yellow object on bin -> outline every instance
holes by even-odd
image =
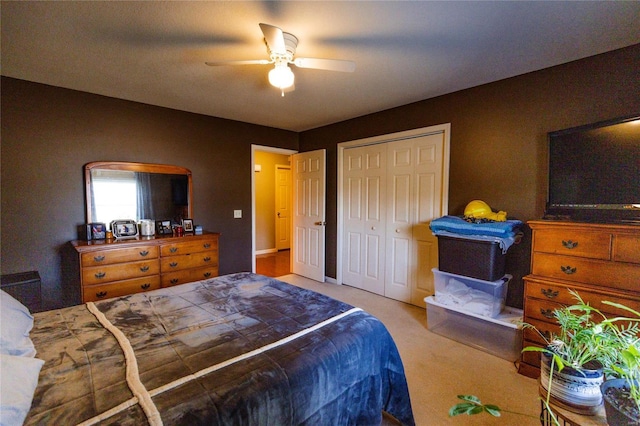
[[[479,200],[474,200],[469,202],[465,208],[464,213],[465,218],[474,219],[487,219],[497,221],[506,221],[507,216],[507,212],[503,211],[493,212],[490,206],[486,202]]]

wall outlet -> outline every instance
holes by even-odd
[[[232,217],[237,218],[242,218],[242,210],[234,210],[234,216]]]

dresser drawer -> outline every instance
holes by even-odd
[[[540,299],[528,298],[526,305],[526,313],[525,313],[527,320],[531,319],[535,319],[553,323],[557,322],[553,311],[562,307],[567,306],[560,303]]]
[[[208,251],[210,252],[204,252],[175,256],[161,258],[161,272],[165,273],[187,269],[208,266],[217,266],[217,257],[215,252]]]
[[[208,267],[192,269],[169,273],[163,273],[161,276],[162,287],[167,287],[206,279],[215,277],[219,274],[217,265],[212,265]]]
[[[160,275],[153,275],[153,276],[131,279],[113,282],[107,284],[86,286],[83,289],[83,299],[85,302],[90,301],[94,301],[136,293],[158,289],[160,288]]]
[[[209,239],[199,239],[195,241],[185,241],[168,244],[163,244],[161,247],[161,257],[180,255],[190,253],[194,253],[206,251],[217,251],[218,248],[217,239],[213,238]]]
[[[626,262],[640,264],[640,236],[634,235],[618,234],[614,236],[613,251],[613,260],[620,262]]]
[[[561,330],[559,325],[550,323],[527,317],[524,322],[534,326],[535,330],[529,327],[523,327],[523,339],[527,341],[534,342],[538,345],[545,347],[547,343],[544,339],[551,339],[551,335],[559,335]],[[543,338],[540,334],[541,334],[545,337]]]
[[[640,265],[627,263],[604,262],[567,256],[554,255],[545,253],[533,253],[532,274],[544,277],[581,283],[632,291],[637,291],[640,278]]]
[[[596,259],[609,260],[611,249],[611,234],[607,232],[592,232],[579,230],[565,229],[550,229],[546,230],[536,230],[534,234],[533,251]]]
[[[137,247],[106,250],[82,253],[81,256],[81,262],[83,267],[87,267],[137,261],[147,259],[153,259],[158,257],[158,246],[137,246]]]
[[[82,285],[91,285],[104,283],[132,278],[155,275],[159,274],[159,263],[157,259],[147,261],[143,261],[126,263],[84,268],[82,270]]]
[[[621,304],[631,308],[640,312],[640,297],[637,295],[628,295],[616,294],[607,289],[587,288],[579,285],[567,287],[542,280],[538,280],[525,277],[525,294],[526,304],[525,311],[529,313],[529,303],[535,303],[536,299],[543,299],[537,303],[542,303],[542,309],[552,306],[571,305],[576,303],[576,299],[572,295],[569,290],[572,289],[578,293],[581,298],[595,308],[605,313],[617,316],[629,316],[629,312],[602,303],[602,301],[608,301]],[[545,305],[545,301],[554,305]]]

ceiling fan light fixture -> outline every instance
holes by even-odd
[[[270,84],[282,90],[291,87],[294,83],[295,76],[292,71],[289,67],[286,62],[276,62],[275,67],[269,72],[268,76]]]

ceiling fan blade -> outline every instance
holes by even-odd
[[[228,61],[215,61],[205,62],[206,65],[213,66],[239,65],[266,65],[272,62],[269,60],[230,60]]]
[[[299,68],[308,68],[324,70],[346,72],[354,72],[356,64],[352,61],[344,60],[311,58],[296,58],[291,62]]]
[[[259,25],[264,35],[265,40],[270,51],[274,53],[282,55],[286,54],[286,49],[285,42],[282,30],[279,28],[268,24],[260,23]]]

